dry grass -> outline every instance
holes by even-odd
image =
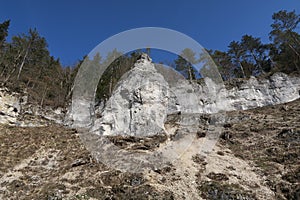
[[[184,195],[192,192],[195,198],[214,199],[237,199],[241,197],[245,199],[264,199],[263,195],[268,192],[268,197],[280,199],[299,199],[300,191],[300,122],[300,100],[282,105],[272,106],[245,111],[228,112],[229,120],[224,127],[224,131],[214,152],[208,158],[202,158],[191,149],[182,156],[181,160],[165,169],[160,169],[140,174],[116,171],[96,162],[82,144],[76,130],[53,124],[46,127],[23,128],[19,127],[0,126],[0,199],[14,199],[18,200],[27,199],[172,199],[188,198]],[[197,138],[198,143],[195,147],[199,146],[206,137]],[[143,143],[143,149],[147,150],[149,143]]]

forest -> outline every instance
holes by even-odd
[[[72,66],[63,66],[58,58],[54,58],[49,51],[46,39],[40,35],[36,29],[30,29],[28,32],[17,35],[11,37],[11,41],[6,40],[9,34],[10,19],[0,23],[0,82],[1,86],[10,88],[14,91],[25,91],[28,95],[30,102],[38,104],[41,106],[62,107],[66,106],[71,97],[74,80],[81,64],[86,60],[100,64],[114,59],[114,61],[106,70],[100,80],[96,96],[96,101],[99,101],[110,96],[114,87],[123,74],[130,70],[142,51],[150,52],[152,49],[140,50],[131,53],[123,54],[115,50],[107,55],[107,57],[103,59],[100,54],[96,54],[93,58],[84,57]],[[251,76],[268,76],[279,71],[288,74],[299,74],[300,70],[300,38],[299,29],[300,15],[293,11],[280,10],[272,15],[272,19],[271,30],[269,34],[269,43],[265,44],[257,37],[248,34],[241,36],[240,41],[233,41],[229,43],[227,51],[213,50],[206,49],[217,66],[224,81],[240,78],[248,78]],[[196,59],[198,53],[188,49],[184,49],[170,65],[190,80],[198,79],[196,72],[192,65],[206,58],[200,57],[200,59]],[[192,62],[188,62],[186,58]]]

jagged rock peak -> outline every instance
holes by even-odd
[[[159,74],[155,68],[155,64],[151,63],[151,59],[146,53],[141,54],[131,70],[127,72],[118,84],[107,102],[102,113],[103,118],[96,119],[95,124],[92,130],[96,132],[96,131],[100,130],[100,135],[116,135],[120,133],[133,136],[134,135],[139,134],[139,136],[155,133],[162,131],[166,111],[167,113],[168,97],[168,84],[160,73]]]
[[[144,64],[149,63],[153,62],[152,61],[152,60],[149,56],[148,54],[144,53],[142,53],[138,58],[136,63],[146,63]]]

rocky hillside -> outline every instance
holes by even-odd
[[[236,81],[232,84],[223,84],[217,83],[209,77],[204,78],[201,83],[191,82],[178,74],[175,70],[151,63],[151,58],[144,54],[135,64],[132,70],[126,73],[116,86],[112,95],[105,104],[105,108],[101,107],[98,111],[100,118],[93,119],[90,106],[93,102],[85,101],[82,98],[77,104],[73,102],[73,108],[77,108],[70,111],[72,120],[75,127],[83,127],[89,124],[94,124],[93,131],[101,130],[97,134],[111,135],[115,135],[121,132],[129,135],[143,135],[154,134],[163,131],[168,132],[165,126],[168,116],[178,113],[189,115],[199,113],[208,114],[234,110],[244,110],[269,105],[273,105],[287,102],[295,100],[300,97],[300,79],[297,77],[290,77],[282,73],[275,74],[267,79],[259,79],[252,77],[247,80],[242,80]],[[95,120],[95,123],[90,122]]]
[[[31,105],[26,102],[26,94],[12,93],[5,89],[0,90],[0,160],[0,199],[65,199],[69,200],[82,199],[226,199],[272,199],[295,200],[300,198],[300,116],[300,101],[299,97],[300,81],[299,77],[290,77],[284,74],[276,74],[267,79],[258,79],[253,77],[247,80],[238,80],[226,85],[215,84],[211,79],[207,78],[201,83],[190,83],[171,69],[153,64],[147,55],[143,55],[129,72],[125,74],[116,87],[110,99],[93,113],[84,109],[68,111],[67,120],[78,129],[63,125],[64,110],[60,109],[54,110]],[[80,128],[88,118],[93,126],[88,130]],[[81,105],[91,106],[90,102],[80,101]]]
[[[13,127],[5,125],[0,125],[0,199],[99,199],[284,199],[295,200],[300,198],[300,185],[299,181],[300,171],[299,164],[300,148],[300,99],[289,103],[244,111],[233,111],[228,113],[228,123],[224,124],[224,129],[217,144],[214,149],[208,156],[204,157],[190,149],[179,159],[161,169],[149,169],[142,173],[135,173],[123,172],[108,168],[95,160],[82,144],[77,131],[54,124],[42,128],[28,127]],[[193,142],[201,145],[205,139],[203,134],[198,134],[198,139]],[[144,143],[140,143],[147,151],[148,146]],[[124,144],[131,141],[120,140],[119,142]],[[204,130],[199,129],[199,133]]]
[[[0,124],[3,124],[13,126],[19,126],[26,127],[30,126],[33,127],[46,126],[53,121],[57,123],[62,124],[64,120],[64,108],[59,108],[54,109],[51,107],[41,106],[37,104],[29,103],[28,100],[28,95],[26,91],[20,92],[13,92],[9,90],[9,89],[5,87],[0,87]]]

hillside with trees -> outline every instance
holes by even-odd
[[[138,50],[123,55],[115,49],[103,59],[99,53],[93,59],[85,56],[83,60],[79,60],[75,66],[62,66],[58,58],[54,58],[49,51],[46,39],[40,35],[36,29],[30,29],[27,33],[23,33],[11,37],[11,41],[6,41],[9,34],[10,19],[0,24],[0,79],[1,85],[17,90],[27,91],[29,97],[29,101],[37,104],[41,106],[64,107],[70,99],[72,93],[73,83],[80,65],[85,61],[99,65],[114,60],[110,66],[105,71],[99,82],[96,97],[96,101],[104,100],[109,97],[118,81],[128,71],[129,71],[143,50]],[[293,11],[282,10],[272,15],[273,22],[271,25],[272,31],[269,33],[270,43],[264,44],[260,38],[247,34],[242,36],[240,41],[233,41],[229,43],[227,51],[213,50],[207,50],[216,64],[224,81],[230,80],[236,78],[248,78],[251,76],[267,76],[277,72],[283,72],[289,74],[297,74],[300,70],[300,38],[299,29],[300,15]],[[197,63],[208,59],[203,55],[198,55],[190,49],[184,49],[171,66],[190,80],[198,79],[202,77],[192,66]],[[187,57],[192,63],[187,62]],[[150,52],[150,48],[144,51]]]
[[[272,18],[273,22],[271,25],[272,30],[269,34],[270,43],[266,44],[262,43],[260,38],[249,35],[243,35],[240,41],[233,41],[230,43],[226,52],[218,51],[219,50],[209,52],[218,66],[222,75],[225,80],[238,77],[242,77],[257,76],[268,73],[283,72],[288,74],[293,73],[299,73],[300,69],[300,40],[299,29],[300,15],[293,11],[290,12],[283,10],[273,14]]]
[[[9,20],[0,24],[0,77],[1,85],[12,89],[12,91],[17,91],[22,90],[27,91],[30,102],[38,104],[42,106],[54,106],[52,107],[64,106],[68,89],[72,81],[72,69],[68,67],[63,68],[59,60],[50,55],[50,53],[47,47],[47,42],[45,38],[40,35],[36,29],[30,29],[28,33],[24,33],[12,37],[11,42],[7,42],[6,39],[7,38],[10,22]]]
[[[247,34],[243,35],[239,40],[229,42],[227,50],[206,50],[202,52],[195,52],[187,47],[178,55],[172,55],[170,61],[153,64],[148,55],[155,55],[155,49],[147,48],[125,53],[115,49],[105,55],[93,51],[71,66],[64,66],[59,59],[54,57],[49,50],[47,41],[35,27],[17,35],[10,36],[11,20],[0,21],[0,200],[10,199],[24,200],[41,199],[53,200],[98,199],[203,199],[226,200],[233,199],[262,200],[269,199],[300,200],[300,35],[299,31],[300,15],[293,11],[283,10],[273,14],[269,42],[265,43],[261,38]],[[202,78],[208,75],[213,76],[211,80]],[[195,69],[197,64],[201,64],[202,68]]]
[[[299,28],[300,16],[294,11],[289,12],[285,10],[283,10],[273,14],[272,18],[273,22],[271,25],[272,30],[269,34],[270,43],[264,44],[260,38],[247,34],[242,36],[240,41],[233,41],[229,43],[227,51],[213,50],[206,50],[210,55],[212,57],[220,72],[224,81],[236,78],[248,78],[251,76],[259,76],[270,75],[277,72],[281,72],[289,74],[295,73],[299,73],[300,69],[300,41]],[[206,60],[205,55],[199,55],[199,59],[197,61],[197,53],[185,48],[175,61],[175,69],[183,73],[184,76],[189,79],[196,79],[195,70],[191,66],[196,63]],[[193,62],[188,64],[187,63],[184,58],[187,58]]]

